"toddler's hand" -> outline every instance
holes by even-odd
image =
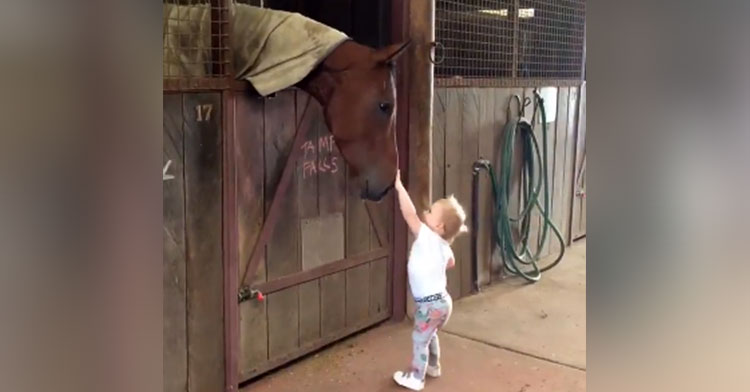
[[[397,170],[396,175],[394,186],[398,189],[403,189],[403,185],[401,180],[400,171],[401,170]]]

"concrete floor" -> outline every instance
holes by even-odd
[[[561,263],[544,274],[538,283],[530,285],[517,277],[492,285],[479,294],[462,299],[444,330],[456,335],[581,369],[586,369],[586,248],[584,239],[568,248]]]
[[[453,315],[443,331],[439,335],[441,340],[443,375],[440,379],[428,379],[425,391],[456,391],[563,392],[586,391],[585,290],[585,241],[580,241],[569,248],[561,264],[544,275],[539,284],[527,285],[513,279],[498,283],[473,296],[457,301]],[[243,392],[268,391],[406,391],[393,383],[392,372],[407,368],[411,358],[410,323],[386,323],[345,340],[267,375],[242,388]]]

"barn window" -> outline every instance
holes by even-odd
[[[583,80],[585,9],[585,0],[436,0],[436,62],[435,73],[438,85],[491,85],[522,86],[542,83],[553,84],[574,84]]]

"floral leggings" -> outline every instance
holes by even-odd
[[[428,361],[430,366],[439,366],[440,349],[437,332],[448,320],[452,311],[452,298],[448,295],[444,293],[443,298],[437,300],[426,302],[417,302],[414,320],[414,326],[412,335],[413,345],[413,357],[411,366],[411,370],[414,375],[421,380],[424,380]]]

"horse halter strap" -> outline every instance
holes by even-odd
[[[296,126],[296,133],[291,150],[287,158],[283,171],[272,200],[267,217],[264,222],[260,235],[254,246],[250,256],[244,273],[240,281],[240,289],[238,295],[238,299],[240,303],[250,298],[251,290],[249,286],[248,279],[254,275],[258,268],[261,256],[266,245],[272,234],[278,220],[281,209],[281,197],[287,190],[291,181],[292,175],[295,169],[295,164],[302,150],[301,148],[304,139],[310,126],[302,127],[303,122],[312,97],[308,97],[308,100],[303,111],[298,124]]]

